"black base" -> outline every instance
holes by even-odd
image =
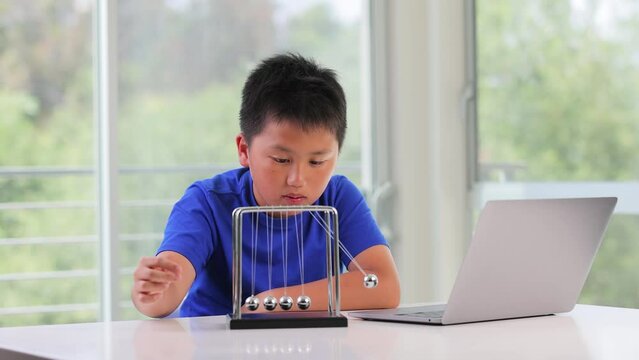
[[[286,328],[312,328],[335,327],[348,327],[348,319],[342,315],[336,316],[331,316],[326,312],[278,312],[274,313],[247,313],[242,315],[241,319],[234,319],[228,314],[227,320],[230,329],[263,329]]]

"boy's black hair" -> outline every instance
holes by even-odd
[[[333,132],[336,136],[340,150],[344,139],[347,125],[346,116],[346,102],[344,92],[337,80],[335,71],[320,66],[312,59],[305,58],[298,54],[287,53],[271,57],[264,60],[253,70],[244,84],[240,114],[240,128],[249,145],[252,139],[264,129],[267,116],[271,116],[278,121],[288,121],[298,125],[305,130],[324,128]]]

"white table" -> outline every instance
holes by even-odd
[[[552,316],[447,326],[433,326],[378,322],[350,319],[348,328],[253,330],[228,330],[224,316],[172,319],[0,328],[0,350],[0,358],[5,358],[9,350],[53,358],[94,359],[188,359],[192,358],[275,359],[303,358],[322,359],[396,359],[417,358],[452,359],[639,359],[639,310],[585,305],[578,305],[573,312]]]

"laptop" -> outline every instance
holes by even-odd
[[[348,316],[372,320],[444,325],[547,315],[570,311],[574,308],[590,269],[617,201],[614,197],[600,198],[549,199],[533,200],[505,200],[489,201],[481,212],[467,253],[458,274],[447,304],[379,310],[351,311]]]

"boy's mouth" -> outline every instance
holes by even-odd
[[[306,197],[302,195],[298,194],[287,194],[282,196],[282,197],[286,203],[294,205],[298,205],[303,204],[303,203],[306,199]]]

